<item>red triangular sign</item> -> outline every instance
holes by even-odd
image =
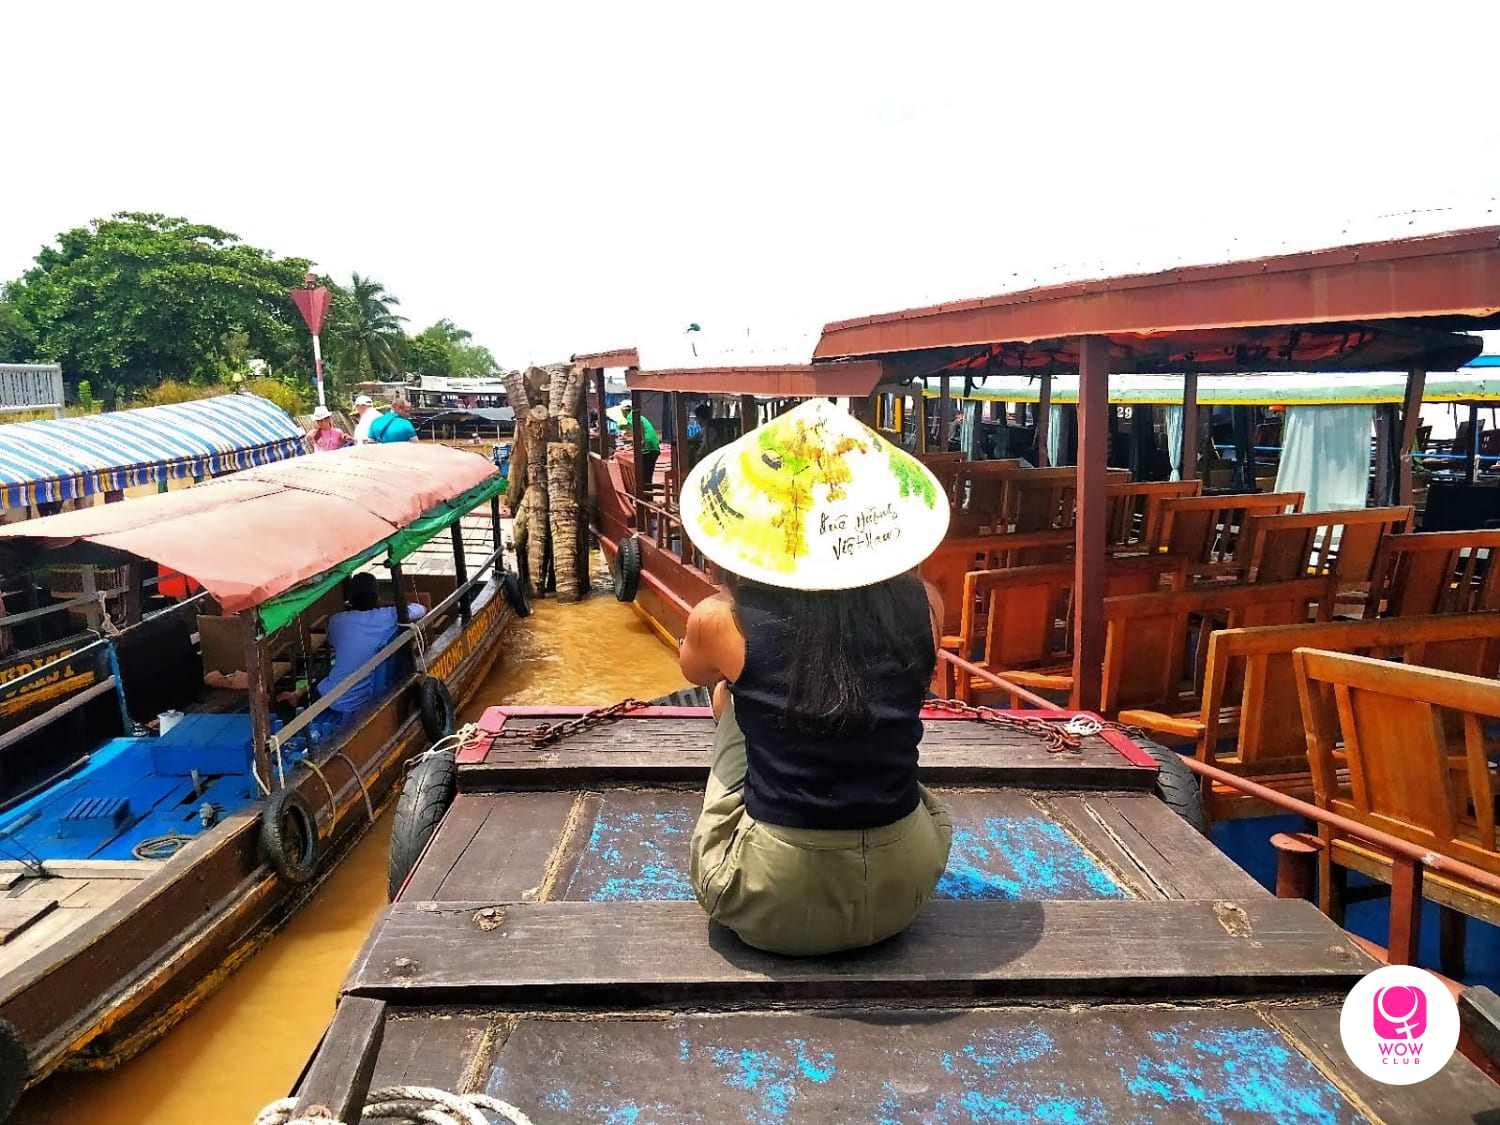
[[[312,289],[292,289],[291,295],[313,335],[319,335],[330,303],[331,294],[328,289],[320,287]]]

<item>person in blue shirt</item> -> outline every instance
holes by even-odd
[[[369,430],[369,440],[378,443],[391,443],[418,440],[416,430],[410,419],[411,407],[409,402],[405,397],[395,399],[391,410],[373,422]]]
[[[372,572],[359,572],[348,579],[348,609],[331,615],[327,625],[327,637],[334,654],[335,664],[329,675],[316,686],[320,696],[327,695],[367,662],[397,635],[398,625],[395,606],[379,606],[377,579]],[[374,697],[374,675],[373,671],[344,692],[330,708],[344,716],[350,715]],[[421,605],[412,604],[407,607],[409,620],[419,620],[425,612]]]

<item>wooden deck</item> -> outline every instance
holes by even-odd
[[[27,873],[20,863],[0,861],[0,975],[9,972],[102,912],[163,867],[163,861],[150,860],[140,861],[81,860],[47,862],[45,877]]]
[[[346,980],[336,1018],[301,1086],[302,1097],[339,1109],[371,1085],[413,1083],[489,1093],[517,1105],[538,1122],[1117,1122],[1380,1122],[1485,1120],[1500,1091],[1461,1057],[1419,1088],[1381,1087],[1350,1066],[1338,1042],[1342,997],[1376,963],[1307,902],[1274,899],[1149,792],[1155,774],[1097,736],[1078,754],[1049,753],[1033,735],[950,718],[929,721],[921,768],[954,817],[953,853],[935,899],[907,932],[867,951],[799,960],[757,952],[705,918],[687,882],[687,846],[700,804],[712,719],[669,709],[638,713],[535,750],[529,732],[576,712],[505,709],[486,716],[487,735],[461,754],[460,792],[398,899],[377,924]]]

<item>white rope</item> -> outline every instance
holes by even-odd
[[[454,756],[471,737],[479,731],[478,722],[471,722],[458,729],[452,734],[441,739],[427,750],[412,760],[411,767],[429,757],[440,755]]]
[[[516,1125],[533,1125],[531,1119],[518,1108],[502,1100],[478,1093],[458,1095],[434,1088],[415,1086],[391,1086],[371,1091],[359,1119],[359,1123],[379,1121],[403,1125],[495,1125],[488,1113],[498,1114],[500,1121]],[[298,1098],[285,1098],[268,1105],[255,1119],[254,1125],[358,1125],[354,1122],[341,1122],[323,1107],[313,1107],[305,1114],[293,1116]]]
[[[409,622],[404,627],[410,630],[413,636],[414,648],[416,652],[418,669],[425,675],[428,671],[427,648],[425,637],[421,625],[421,619],[415,622]]]
[[[122,631],[114,622],[109,612],[105,592],[99,591],[98,598],[101,615],[101,624],[100,633],[109,636],[118,636]]]

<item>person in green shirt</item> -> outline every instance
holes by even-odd
[[[648,417],[644,414],[639,417],[642,436],[641,447],[637,452],[638,471],[645,491],[653,491],[655,469],[660,453],[660,442],[658,433]],[[623,406],[626,432],[633,432],[633,406],[628,400]]]

